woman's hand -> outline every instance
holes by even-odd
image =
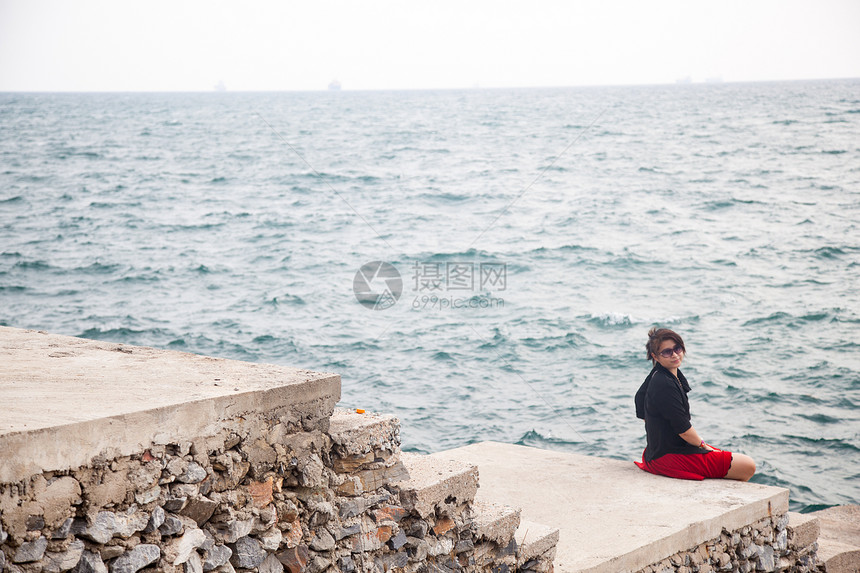
[[[720,450],[709,445],[703,440],[692,426],[688,430],[683,433],[679,434],[680,437],[690,444],[710,451],[720,451]]]

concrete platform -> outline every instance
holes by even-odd
[[[40,471],[64,470],[85,465],[100,454],[132,455],[154,443],[166,444],[174,440],[211,435],[223,430],[227,421],[251,413],[298,422],[309,418],[328,419],[340,397],[340,376],[266,364],[256,364],[143,347],[101,342],[0,326],[0,483],[14,482]]]
[[[629,462],[492,442],[485,442],[431,455],[478,465],[480,487],[475,500],[503,500],[507,504],[522,508],[522,520],[560,529],[554,567],[559,572],[614,573],[637,570],[718,536],[723,528],[733,530],[771,515],[788,512],[788,489],[726,480],[686,481],[650,475]]]

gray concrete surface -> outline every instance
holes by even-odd
[[[638,468],[631,462],[490,442],[485,442],[437,453],[431,457],[461,461],[478,465],[480,485],[476,499],[495,501],[522,508],[522,520],[560,529],[555,565],[557,572],[607,572],[634,571],[719,536],[722,528],[736,529],[768,516],[788,512],[788,489],[726,480],[686,481],[651,475]]]
[[[126,345],[108,343],[0,326],[0,479],[0,483],[14,482],[41,471],[60,470],[87,465],[97,455],[132,455],[149,446],[213,435],[226,429],[226,421],[253,414],[299,424],[309,419],[324,419],[325,424],[340,396],[340,376],[266,364],[257,364]]]

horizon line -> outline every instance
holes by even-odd
[[[504,90],[606,88],[639,87],[662,87],[669,86],[688,87],[751,84],[827,81],[843,81],[860,80],[860,76],[847,77],[807,78],[751,80],[726,80],[709,78],[702,80],[690,80],[686,78],[680,78],[670,82],[562,85],[511,86],[484,86],[478,85],[458,87],[380,88],[341,89],[315,88],[293,89],[218,89],[214,87],[207,89],[72,89],[35,90],[29,89],[0,89],[1,94],[137,94],[150,93],[154,94],[209,93],[221,94],[230,93],[238,94],[247,93],[290,93],[391,92],[452,91]]]

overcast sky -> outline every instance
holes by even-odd
[[[229,90],[323,90],[336,78],[347,89],[397,89],[670,83],[687,76],[697,81],[718,77],[730,81],[860,77],[860,0],[762,1],[755,0],[706,2],[692,0],[568,1],[339,1],[329,0],[220,2],[202,1],[0,0],[0,91],[126,91],[211,90],[221,80]]]

